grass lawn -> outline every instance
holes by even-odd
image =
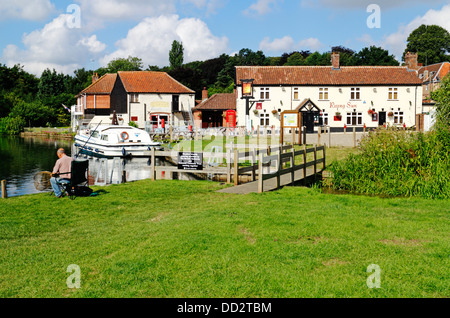
[[[304,188],[285,188],[278,192],[241,196],[216,193],[222,186],[216,183],[199,181],[142,181],[123,185],[104,187],[107,192],[95,198],[59,199],[43,194],[12,198],[0,202],[0,297],[190,297],[226,298],[356,297],[450,297],[450,243],[449,200],[436,201],[421,199],[392,198],[386,199],[362,196],[322,194],[316,190]],[[69,289],[65,282],[71,274],[65,271],[72,264],[79,265],[81,270],[81,289]],[[371,263],[381,267],[381,289],[368,289],[366,282],[371,273],[366,272]]]

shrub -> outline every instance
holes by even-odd
[[[450,132],[446,130],[433,131],[425,134],[421,133],[413,133],[393,128],[383,129],[372,132],[360,142],[360,153],[350,155],[347,160],[332,163],[330,169],[332,173],[332,178],[324,183],[327,187],[337,190],[348,190],[354,193],[394,196],[420,196],[428,198],[450,198],[450,156],[448,151],[450,144]]]

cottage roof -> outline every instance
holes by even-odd
[[[195,107],[194,110],[236,110],[236,94],[232,93],[226,93],[222,94],[216,94],[205,100]]]
[[[165,72],[143,71],[130,72],[117,72],[125,88],[128,93],[160,93],[183,94],[195,94],[195,92],[177,81]]]
[[[421,85],[422,81],[417,76],[416,71],[408,71],[407,67],[383,66],[343,66],[338,69],[334,69],[330,66],[236,66],[236,75],[237,85],[241,85],[240,79],[254,79],[254,85],[261,86],[261,85],[276,86],[284,85],[287,86],[340,86],[353,85],[357,86],[372,85]]]
[[[441,79],[450,72],[450,63],[448,62],[442,62],[444,63],[439,63],[430,65],[423,67],[421,67],[418,71],[419,79],[420,77],[423,82],[427,82],[435,80],[438,81]],[[425,74],[426,71],[428,71],[428,75]]]
[[[105,74],[100,78],[85,89],[80,93],[80,95],[85,94],[96,94],[100,95],[105,94],[111,94],[112,91],[117,77],[117,74]]]

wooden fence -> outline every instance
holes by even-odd
[[[300,150],[296,150],[292,145],[286,146],[270,147],[263,149],[256,149],[245,151],[241,151],[238,149],[229,150],[225,153],[214,155],[222,158],[226,158],[225,163],[220,166],[204,166],[202,171],[195,171],[180,169],[176,166],[156,166],[156,158],[172,158],[172,164],[177,164],[173,159],[174,152],[170,151],[156,151],[153,148],[150,152],[151,162],[150,168],[152,181],[157,179],[157,174],[161,172],[174,173],[211,174],[226,175],[227,183],[237,186],[240,184],[240,176],[246,175],[251,182],[258,182],[258,193],[264,192],[264,181],[275,178],[277,179],[277,189],[281,187],[280,179],[284,175],[291,174],[291,183],[293,184],[297,181],[295,175],[296,171],[303,170],[303,180],[307,174],[307,168],[313,167],[314,175],[317,178],[318,170],[318,165],[322,163],[322,170],[325,169],[325,146],[308,148],[304,144]],[[308,162],[307,157],[309,153],[313,153],[313,160]],[[300,164],[296,164],[296,158],[301,157]],[[322,158],[318,159],[318,153],[323,153]],[[204,159],[213,156],[206,153]]]

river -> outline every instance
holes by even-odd
[[[64,148],[69,156],[75,157],[77,151],[71,140],[64,140],[48,139],[40,137],[29,137],[25,138],[0,136],[0,180],[7,180],[7,191],[8,197],[39,193],[42,193],[35,189],[33,178],[36,173],[44,171],[52,171],[57,158],[56,153],[59,148]],[[90,184],[104,185],[114,183],[120,183],[122,180],[122,170],[124,170],[127,182],[148,179],[151,177],[150,162],[148,158],[119,159],[116,161],[109,159],[107,166],[107,171],[105,171],[105,162],[97,158],[79,156],[78,159],[89,159],[89,166]],[[158,179],[169,177],[168,173],[163,176],[157,176]],[[157,164],[165,165],[165,163],[157,160]],[[189,178],[185,176],[180,176],[180,178]]]

